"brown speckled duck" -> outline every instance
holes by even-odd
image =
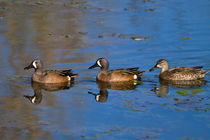
[[[157,68],[159,68],[161,69],[160,76],[159,74],[160,79],[167,80],[195,80],[204,78],[205,74],[207,74],[209,71],[200,70],[203,68],[199,66],[200,67],[177,67],[170,69],[169,70],[169,65],[167,60],[163,59],[159,59],[161,60],[158,60],[156,65],[152,68],[149,70],[152,71]]]
[[[32,81],[34,81],[40,83],[60,83],[72,81],[77,75],[78,74],[73,74],[71,71],[71,70],[72,69],[59,71],[55,70],[43,70],[43,65],[41,61],[42,60],[36,59],[32,61],[30,65],[24,68],[25,69],[29,69],[33,68],[35,69],[35,73],[32,76]]]
[[[91,69],[96,67],[100,67],[101,70],[97,76],[97,78],[95,78],[99,81],[108,82],[120,82],[133,80],[140,79],[141,75],[146,71],[138,71],[138,67],[133,68],[119,69],[112,70],[108,71],[109,65],[109,63],[107,59],[105,58],[99,58],[96,62],[95,64],[88,68]]]

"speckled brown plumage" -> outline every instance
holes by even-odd
[[[204,78],[205,74],[206,74],[210,71],[204,71],[201,66],[197,67],[177,67],[170,69],[169,70],[169,65],[167,60],[163,59],[159,59],[161,60],[158,60],[156,65],[152,68],[149,70],[152,71],[157,68],[160,68],[161,70],[161,72],[159,76],[161,79],[168,80],[195,80]]]

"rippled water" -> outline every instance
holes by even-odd
[[[159,81],[158,76],[160,70],[148,72],[155,64],[158,59],[163,58],[168,60],[171,67],[180,66],[203,66],[205,70],[210,70],[210,9],[210,1],[206,0],[200,1],[177,1],[167,0],[163,1],[149,0],[130,0],[118,1],[104,0],[98,1],[94,0],[80,1],[29,1],[6,1],[0,2],[0,90],[0,136],[4,139],[30,139],[34,140],[51,139],[133,139],[203,139],[210,139],[210,106],[209,102],[210,74],[206,75],[204,84],[195,83],[185,86],[181,86],[176,83],[167,83]],[[142,77],[142,81],[138,86],[124,85],[105,85],[97,84],[95,78],[100,69],[87,69],[100,57],[106,57],[110,62],[110,69],[139,66],[141,70],[147,70]],[[30,79],[33,71],[26,71],[22,69],[35,58],[40,58],[44,63],[46,69],[65,69],[72,68],[74,72],[80,75],[72,85],[66,85],[51,87],[31,83]],[[37,99],[34,105],[29,99],[34,97]]]

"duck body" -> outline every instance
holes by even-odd
[[[77,76],[77,74],[73,74],[71,71],[71,69],[67,70],[57,71],[59,70],[43,70],[43,66],[40,60],[39,59],[35,59],[30,65],[24,68],[25,69],[27,69],[34,68],[35,70],[34,74],[32,76],[32,81],[34,81],[40,83],[61,83],[68,82],[75,79],[73,78]]]
[[[145,71],[141,71],[137,70],[139,69],[138,67],[132,68],[119,69],[111,70],[108,71],[109,63],[107,59],[103,58],[99,58],[93,66],[89,67],[89,69],[91,69],[95,67],[100,67],[101,69],[101,70],[97,76],[96,79],[97,81],[108,82],[123,82],[127,81],[140,79],[140,78]]]
[[[159,78],[165,80],[194,80],[203,79],[205,75],[206,74],[210,71],[204,71],[201,66],[195,67],[177,67],[170,69],[169,70],[169,65],[167,60],[163,59],[159,59],[161,60],[158,60],[156,65],[152,68],[149,70],[152,71],[157,68],[158,68],[162,69],[160,73]]]
[[[138,71],[138,68],[128,68],[126,69],[118,69],[107,71],[100,71],[98,75],[97,74],[97,79],[98,81],[109,82],[120,82],[118,81],[122,82],[127,81],[140,79],[140,76],[145,72],[143,71]]]
[[[167,71],[161,72],[159,76],[161,79],[168,80],[195,80],[204,78],[205,74],[209,72],[208,71],[204,71],[200,69],[203,67],[175,67],[177,68],[172,68],[172,69]]]
[[[44,70],[46,71],[39,72],[35,72],[32,76],[32,80],[39,83],[60,83],[67,82],[72,80],[74,79],[72,79],[75,75],[71,73],[71,70],[58,71],[56,70]]]

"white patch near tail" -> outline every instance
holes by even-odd
[[[138,77],[136,74],[132,77],[135,79],[139,78]]]
[[[67,76],[69,82],[70,80],[71,82],[71,77],[69,76]]]
[[[96,101],[99,101],[100,97],[100,95],[96,95]]]
[[[31,102],[34,103],[35,103],[36,97],[32,98]]]

